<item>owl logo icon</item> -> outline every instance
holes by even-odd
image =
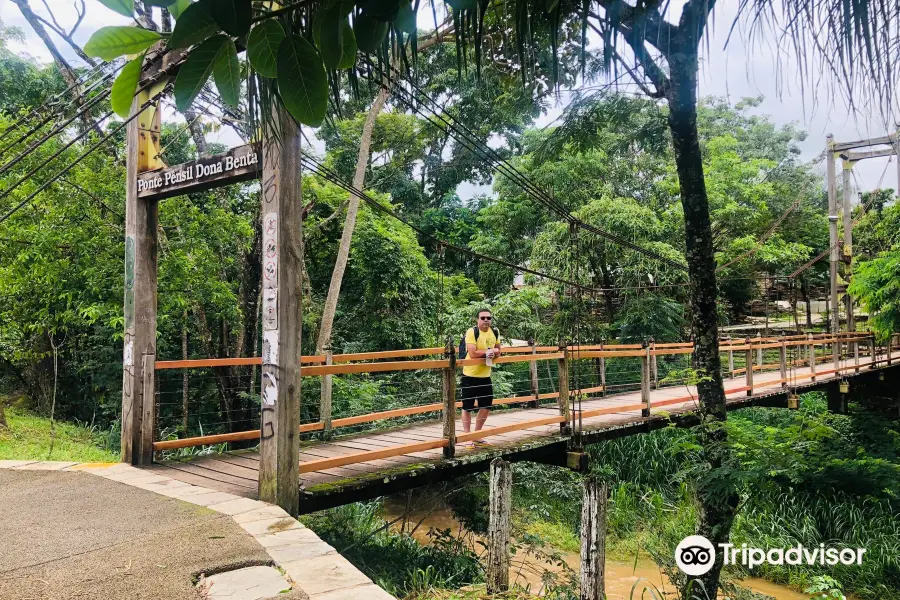
[[[706,537],[695,535],[687,537],[680,542],[676,548],[674,557],[677,565],[685,574],[696,577],[704,575],[711,570],[715,562],[715,550],[713,545]]]

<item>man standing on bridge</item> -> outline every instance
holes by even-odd
[[[488,416],[493,400],[493,390],[491,378],[492,360],[501,354],[498,330],[492,326],[492,314],[490,310],[484,309],[478,311],[476,318],[476,327],[468,329],[465,336],[466,358],[486,358],[486,364],[464,366],[461,383],[462,409],[462,423],[465,434],[471,431],[471,412],[475,411],[476,403],[478,407],[475,426],[475,431],[481,430]],[[478,445],[486,442],[477,441]]]

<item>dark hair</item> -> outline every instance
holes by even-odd
[[[492,316],[493,316],[492,311],[488,308],[482,308],[476,311],[475,319],[479,319],[478,318],[482,312],[487,312]]]

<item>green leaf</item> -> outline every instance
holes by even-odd
[[[141,69],[145,54],[141,54],[140,56],[127,63],[123,68],[116,79],[112,87],[110,96],[112,108],[117,115],[124,118],[128,116],[141,73]]]
[[[348,69],[353,67],[356,63],[357,47],[357,42],[352,28],[346,17],[343,22],[343,27],[342,38],[343,42],[342,47],[342,57],[341,61],[337,66],[338,69]]]
[[[251,65],[261,76],[274,79],[277,75],[277,54],[279,46],[286,36],[283,28],[277,20],[271,19],[261,22],[251,30],[248,40],[247,55]]]
[[[167,8],[177,1],[175,0],[144,0],[144,5],[155,6]]]
[[[477,4],[477,0],[447,0],[447,3],[454,9],[459,11],[462,10],[475,10]]]
[[[191,4],[193,0],[176,0],[173,4],[169,6],[169,11],[173,18],[178,19],[183,13]]]
[[[229,41],[225,35],[218,35],[207,40],[192,51],[178,73],[174,87],[175,102],[178,110],[183,111],[190,107],[192,103],[203,87],[212,72],[222,46]]]
[[[252,7],[251,0],[218,0],[215,6],[215,9],[210,11],[218,24],[224,32],[236,37],[240,37],[247,34],[250,29],[252,17]]]
[[[163,37],[159,33],[142,28],[126,26],[107,26],[101,28],[94,33],[84,47],[84,51],[88,56],[100,58],[109,61],[123,55],[141,53]]]
[[[377,20],[372,17],[365,15],[360,15],[355,18],[353,27],[356,40],[359,50],[365,53],[370,54],[376,53],[380,47],[388,30],[388,24]]]
[[[300,35],[292,35],[284,40],[278,50],[277,75],[279,92],[285,107],[299,123],[311,126],[318,126],[323,122],[326,113],[328,92],[327,74],[321,58],[312,45]]]
[[[132,17],[134,12],[134,0],[98,0],[106,7],[126,17]]]
[[[396,27],[402,31],[411,35],[415,35],[417,32],[416,15],[411,3],[403,2],[400,6],[397,16],[394,22]]]
[[[343,54],[343,20],[341,16],[340,4],[337,4],[325,12],[321,21],[321,27],[318,39],[314,38],[320,50],[323,62],[328,69],[336,69],[342,60]]]
[[[203,0],[192,4],[185,9],[177,19],[175,27],[167,43],[169,49],[185,48],[200,43],[218,31],[218,26],[211,14],[212,3],[208,0]]]
[[[236,108],[239,104],[239,98],[241,86],[241,75],[235,43],[230,38],[220,47],[213,69],[213,75],[217,88],[222,99],[227,104]]]

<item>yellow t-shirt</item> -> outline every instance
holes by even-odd
[[[467,345],[472,344],[476,345],[476,350],[483,351],[495,347],[498,343],[498,338],[494,335],[493,328],[489,328],[488,331],[479,331],[479,336],[477,340],[475,339],[474,328],[470,327],[467,331],[465,339]],[[472,377],[491,377],[491,367],[484,364],[479,365],[467,366],[463,367],[463,374]]]

